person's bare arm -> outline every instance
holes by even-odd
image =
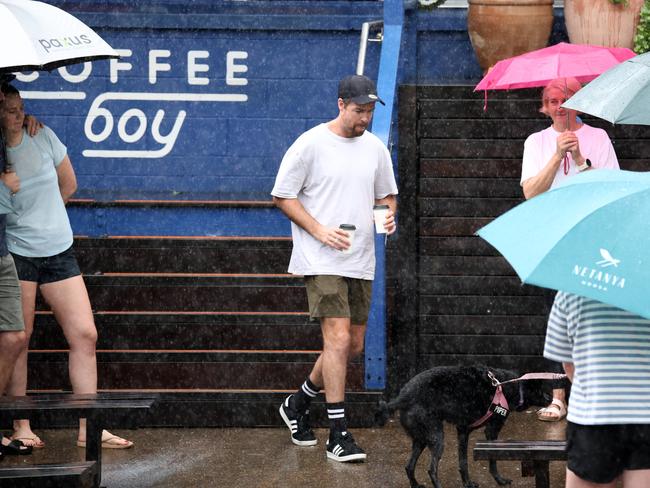
[[[574,363],[567,362],[563,362],[563,367],[567,376],[573,384],[573,380],[575,369]]]
[[[544,168],[537,175],[526,180],[522,183],[522,187],[525,198],[528,199],[532,198],[548,190],[552,184],[558,169],[563,160],[563,156],[558,158],[557,154],[554,154]]]
[[[319,241],[324,244],[338,250],[346,249],[350,246],[350,242],[347,237],[349,235],[344,231],[337,228],[330,228],[322,225],[308,213],[298,199],[281,198],[274,196],[273,199],[274,204],[293,222],[302,228]]]
[[[397,200],[395,195],[388,195],[387,197],[380,199],[376,199],[375,202],[376,205],[380,205],[384,204],[389,206],[389,212],[387,212],[386,219],[384,223],[384,227],[387,231],[387,235],[393,234],[396,230],[396,226],[395,217],[397,210]]]
[[[57,168],[57,174],[60,192],[64,202],[67,203],[68,199],[74,194],[77,188],[76,176],[69,157],[66,155]]]

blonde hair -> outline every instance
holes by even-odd
[[[565,93],[567,99],[574,95],[578,91],[582,88],[581,83],[575,78],[570,77],[566,78],[557,78],[549,82],[542,91],[542,107],[540,108],[540,112],[548,116],[550,115],[545,106],[550,98],[549,93],[551,90],[556,89]]]

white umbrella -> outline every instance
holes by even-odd
[[[75,17],[56,7],[42,2],[27,0],[0,0],[0,70],[5,72],[35,70],[49,70],[65,65],[106,58],[120,58],[116,51],[89,27]]]
[[[627,124],[650,125],[650,53],[644,53],[623,62],[608,70],[592,81],[566,101],[562,106],[595,116],[616,124]]]

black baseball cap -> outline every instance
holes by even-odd
[[[342,99],[348,99],[357,104],[362,105],[374,102],[379,102],[383,105],[385,105],[384,101],[378,97],[375,83],[367,77],[362,75],[351,75],[342,79],[339,84],[338,93],[338,97]]]

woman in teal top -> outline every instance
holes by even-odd
[[[16,264],[21,287],[23,313],[27,343],[17,362],[7,391],[8,395],[25,395],[27,383],[27,353],[29,338],[33,330],[36,295],[39,288],[64,333],[69,345],[69,374],[73,392],[80,394],[92,394],[97,392],[97,372],[95,350],[97,335],[88,294],[72,249],[73,235],[64,204],[76,190],[76,177],[65,147],[50,128],[44,127],[35,137],[28,137],[23,127],[24,117],[23,102],[18,91],[11,85],[5,84],[1,87],[5,97],[2,109],[1,124],[7,147],[7,157],[20,181],[20,190],[14,193],[6,186],[0,185],[0,207],[12,209],[7,216],[7,244]],[[32,431],[28,420],[15,420],[13,437],[37,448],[45,445]],[[134,443],[103,431],[103,446],[109,448],[130,448]],[[85,446],[85,420],[81,419],[77,444],[81,447]]]

